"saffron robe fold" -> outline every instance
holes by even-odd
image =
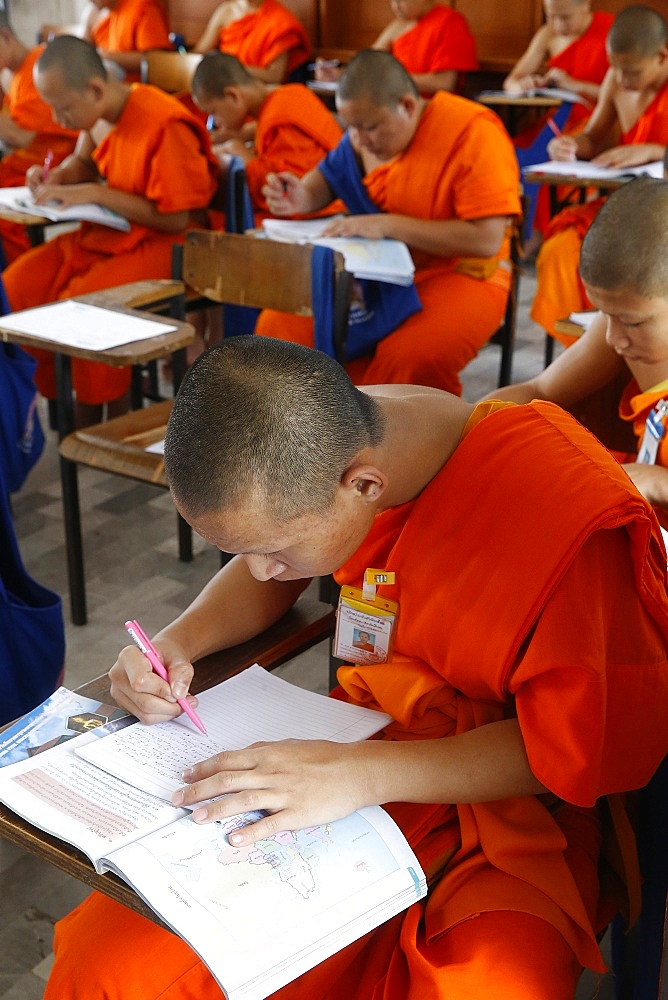
[[[582,240],[603,202],[602,197],[583,205],[566,208],[552,219],[546,231],[546,238],[539,252],[536,262],[537,287],[530,314],[532,319],[544,328],[548,333],[568,346],[573,342],[574,338],[556,332],[554,328],[556,321],[576,312],[592,309],[579,276],[579,256]],[[655,143],[668,146],[668,81],[656,95],[634,124],[620,139],[620,144],[636,144]]]
[[[266,68],[284,53],[288,52],[288,58],[285,79],[309,58],[311,47],[305,28],[297,18],[277,0],[263,0],[257,11],[243,16],[222,28],[219,37],[219,48],[223,51],[236,56],[245,66]]]
[[[111,188],[142,196],[154,202],[159,211],[167,213],[205,209],[218,184],[219,167],[212,153],[206,127],[186,110],[180,101],[152,86],[135,84],[118,121],[92,154],[99,172]],[[133,223],[128,233],[85,222],[76,232],[66,233],[23,254],[2,274],[8,298],[15,311],[137,280],[170,277],[172,246],[186,234],[172,233]],[[114,369],[107,365],[73,359],[73,382],[80,402],[99,403],[118,398],[129,388],[130,369]],[[41,393],[51,399],[56,395],[52,353],[39,351],[36,383]]]
[[[34,84],[33,75],[34,66],[45,46],[39,46],[30,51],[13,75],[2,105],[2,113],[8,115],[21,128],[37,134],[25,148],[15,148],[5,154],[0,161],[0,187],[24,186],[26,172],[30,166],[43,164],[47,155],[51,154],[51,165],[55,166],[74,150],[78,133],[63,128],[54,121],[50,106],[41,98]],[[0,219],[0,233],[7,263],[11,261],[30,247],[25,227]]]
[[[463,73],[478,69],[475,39],[464,15],[450,7],[437,4],[426,14],[418,19],[416,24],[393,41],[390,50],[410,74],[427,74],[451,70]]]
[[[171,49],[168,23],[165,10],[160,0],[119,0],[116,6],[109,11],[109,15],[93,27],[93,40],[97,48],[110,52],[145,52],[152,49]],[[139,81],[139,74],[127,73],[125,78],[129,81]]]
[[[494,216],[515,216],[520,213],[518,170],[513,148],[499,118],[487,108],[446,92],[439,92],[427,103],[411,143],[397,158],[379,166],[361,179],[368,195],[380,211],[422,219],[476,219]],[[380,342],[373,353],[345,365],[355,384],[408,383],[434,386],[459,394],[461,390],[458,374],[500,325],[510,285],[509,244],[506,239],[497,258],[448,258],[411,249],[416,268],[415,283],[423,308]],[[313,322],[266,310],[260,316],[256,332],[313,346]],[[346,202],[349,180],[336,169],[339,161],[335,150],[320,167],[334,195]]]
[[[258,116],[254,143],[256,156],[245,164],[246,179],[258,222],[270,214],[262,190],[266,176],[269,172],[289,171],[300,177],[317,166],[326,154],[335,147],[341,138],[342,131],[336,119],[317,96],[302,84],[289,84],[280,87],[270,93],[262,104]],[[336,210],[336,206],[327,208],[327,215]]]
[[[643,392],[639,388],[636,380],[632,379],[625,389],[619,404],[619,415],[621,419],[632,424],[634,433],[638,440],[638,451],[642,442],[647,418],[652,410],[661,399],[668,399],[668,379]],[[659,442],[655,464],[668,469],[668,434],[665,433]],[[655,512],[661,525],[668,530],[668,511],[663,508],[655,507]],[[636,461],[636,454],[615,454],[619,461],[630,463]]]
[[[394,649],[390,663],[340,667],[338,697],[391,713],[394,720],[379,736],[387,740],[440,739],[517,716],[533,772],[551,793],[469,805],[387,804],[431,879],[430,895],[275,994],[275,1000],[463,1000],[484,995],[494,975],[494,996],[519,1000],[561,998],[569,992],[557,979],[568,967],[572,994],[580,964],[603,970],[595,934],[601,924],[596,868],[599,845],[597,798],[645,784],[666,752],[668,606],[664,552],[653,513],[606,450],[580,425],[552,403],[522,405],[491,403],[478,405],[454,454],[415,500],[379,514],[365,542],[336,576],[339,583],[360,585],[367,566],[391,569],[398,577],[383,595],[400,601]],[[187,946],[157,926],[96,893],[56,927],[56,960],[44,1000],[117,1000],[131,993],[147,1000],[214,1000],[220,990]],[[554,968],[539,988],[526,974],[552,955]],[[503,958],[498,968],[485,965],[490,930]],[[104,933],[104,956],[94,942]]]

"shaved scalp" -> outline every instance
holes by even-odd
[[[367,98],[377,107],[395,107],[404,96],[409,95],[419,98],[419,91],[412,78],[399,61],[387,51],[368,49],[359,52],[351,59],[339,83],[337,90],[337,102]]]
[[[48,42],[37,63],[37,69],[39,73],[55,70],[59,72],[65,85],[79,92],[83,92],[91,80],[96,79],[108,80],[107,71],[95,47],[83,39],[68,35],[61,35]]]
[[[625,184],[608,197],[585,236],[580,253],[580,273],[584,283],[610,291],[627,288],[645,297],[668,297],[668,181],[652,178],[638,178]]]
[[[198,64],[194,74],[191,89],[194,94],[203,94],[209,97],[222,97],[225,89],[231,86],[246,86],[254,83],[255,79],[235,56],[219,51],[206,53]]]
[[[203,353],[188,371],[180,387],[167,427],[164,455],[167,477],[177,506],[190,517],[239,508],[253,500],[283,524],[307,512],[324,512],[332,505],[341,476],[360,450],[378,445],[383,437],[383,421],[376,400],[355,388],[343,368],[325,354],[288,342],[256,336],[231,338]]]
[[[667,44],[668,28],[665,20],[657,10],[641,5],[626,7],[617,15],[607,36],[606,45],[609,52],[616,54],[636,53],[647,58],[655,55]]]

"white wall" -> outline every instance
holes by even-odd
[[[10,21],[14,30],[24,43],[30,46],[36,43],[38,29],[42,23],[70,24],[78,22],[82,11],[85,5],[85,0],[7,0]]]

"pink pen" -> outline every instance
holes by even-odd
[[[49,149],[45,157],[43,166],[42,170],[41,179],[42,183],[46,182],[53,162],[54,156],[53,150]]]
[[[562,133],[558,126],[556,124],[552,117],[547,118],[547,124],[550,129],[556,137],[561,137]]]
[[[168,680],[168,674],[159,657],[159,653],[139,624],[136,620],[125,621],[125,628],[137,646],[150,662],[153,669],[161,678]],[[206,729],[196,713],[191,707],[185,698],[176,700],[178,704],[203,734],[207,734]]]

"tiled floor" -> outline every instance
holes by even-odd
[[[197,545],[195,560],[190,565],[177,562],[175,516],[166,492],[84,469],[80,476],[85,538],[89,623],[82,628],[67,624],[67,686],[73,687],[109,668],[126,639],[122,623],[129,617],[138,617],[150,634],[172,619],[198,591],[217,568],[219,555],[203,543]],[[39,1000],[50,968],[53,923],[87,894],[83,885],[0,839],[0,1000]],[[66,595],[65,561],[56,448],[51,434],[46,451],[23,490],[14,499],[15,520],[23,556],[29,571],[45,585]],[[522,278],[520,316],[514,371],[516,381],[527,377],[541,369],[545,337],[526,317],[534,283],[530,271]],[[327,683],[327,653],[324,644],[283,668],[284,677],[325,692]],[[484,350],[465,372],[465,396],[475,400],[496,385],[500,351],[491,347]],[[577,1000],[598,996],[602,1000],[612,997],[610,975],[597,985],[589,978],[582,981]]]

